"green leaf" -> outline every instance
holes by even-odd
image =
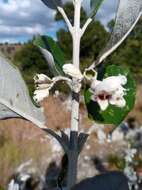
[[[62,51],[55,41],[50,37],[48,36],[39,36],[35,39],[34,44],[39,47],[44,56],[48,63],[50,70],[54,76],[62,74],[63,76],[64,74],[62,68],[65,63],[65,60],[64,55]]]
[[[98,10],[102,4],[104,0],[91,0],[90,2],[90,6],[92,10],[91,13],[90,17],[94,17],[97,13]]]
[[[90,93],[89,88],[90,87],[86,88],[84,95],[85,97],[85,101],[87,108],[88,112],[88,116],[95,121],[100,123],[109,124],[119,125],[125,118],[130,111],[131,111],[133,107],[135,102],[136,88],[135,80],[133,78],[128,69],[120,67],[121,66],[110,65],[112,66],[108,66],[105,70],[103,78],[106,78],[112,76],[125,75],[127,78],[127,83],[124,87],[127,91],[126,95],[124,97],[126,101],[126,106],[122,108],[117,107],[109,104],[108,108],[104,111],[101,110],[97,102],[92,101],[91,98],[91,91]]]

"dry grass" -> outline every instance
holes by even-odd
[[[45,164],[42,164],[42,158],[44,159],[50,157],[51,155],[51,149],[50,144],[43,141],[42,140],[45,135],[41,130],[37,128],[32,124],[28,122],[21,119],[12,119],[4,121],[0,121],[0,186],[2,186],[6,185],[9,178],[13,173],[15,169],[16,168],[24,161],[26,161],[30,159],[33,159],[37,167],[41,170],[46,168]],[[45,114],[47,117],[47,124],[48,128],[51,128],[56,129],[69,127],[70,123],[70,113],[69,111],[65,111],[62,101],[57,98],[49,97],[47,101],[43,103],[43,105],[45,109]]]
[[[139,124],[142,125],[142,85],[138,85],[137,88],[136,102],[135,105],[134,109],[131,111],[128,117],[134,117]]]
[[[27,122],[25,122],[21,120],[11,120],[7,121],[2,121],[0,124],[0,185],[5,185],[10,176],[12,175],[15,169],[16,168],[23,162],[28,160],[33,159],[33,162],[38,166],[39,166],[43,156],[50,154],[51,154],[50,147],[46,144],[42,143],[41,139],[43,135],[40,130],[35,128]]]

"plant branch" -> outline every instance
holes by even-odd
[[[85,32],[87,28],[92,21],[92,18],[88,18],[81,31],[81,35],[82,37]]]
[[[72,33],[73,27],[71,24],[71,23],[68,18],[63,8],[58,6],[57,8],[59,12],[60,12],[64,19],[67,25],[70,32],[71,33]]]

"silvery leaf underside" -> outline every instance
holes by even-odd
[[[130,33],[137,23],[139,19],[142,14],[142,0],[120,0],[116,17],[115,25],[110,39],[108,43],[104,49],[101,53],[95,64],[97,64],[96,65],[100,63],[106,58],[115,50],[120,46],[120,45],[126,38]]]
[[[0,119],[13,118],[20,117],[30,121],[38,125],[43,125],[45,121],[44,116],[41,110],[41,108],[37,108],[32,102],[30,98],[28,90],[24,81],[18,69],[11,64],[10,61],[5,58],[1,55],[0,56]]]

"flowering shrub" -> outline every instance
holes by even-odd
[[[0,119],[3,119],[16,117],[20,117],[30,121],[43,130],[57,139],[61,145],[68,157],[68,170],[67,189],[70,190],[76,180],[78,157],[86,141],[89,134],[81,132],[79,134],[79,119],[80,117],[79,112],[80,96],[83,88],[84,92],[84,95],[89,117],[96,122],[119,125],[133,107],[135,100],[135,83],[132,76],[128,70],[115,65],[107,67],[103,70],[98,71],[98,65],[102,63],[113,51],[115,51],[126,38],[132,30],[138,21],[142,13],[142,5],[141,0],[120,0],[118,6],[117,14],[113,31],[109,41],[96,59],[92,64],[90,62],[90,67],[85,69],[82,74],[80,70],[80,45],[81,39],[90,23],[93,21],[99,8],[103,2],[103,0],[90,0],[89,2],[90,8],[88,18],[82,28],[80,21],[81,5],[82,7],[83,0],[72,0],[74,7],[74,23],[72,24],[69,19],[63,8],[64,1],[60,0],[42,0],[43,3],[49,8],[60,12],[64,19],[72,38],[73,48],[73,57],[71,63],[66,63],[64,54],[58,45],[58,43],[48,36],[38,36],[35,40],[34,44],[40,49],[46,59],[53,77],[51,80],[48,76],[41,74],[35,76],[35,81],[37,88],[34,94],[34,100],[39,102],[49,95],[49,92],[58,81],[65,81],[70,88],[72,97],[71,124],[70,136],[66,135],[63,130],[60,135],[45,126],[45,118],[43,113],[43,109],[37,108],[32,102],[27,92],[27,89],[23,80],[20,74],[15,67],[12,66],[10,62],[1,56],[0,61],[1,72],[0,73]]]

